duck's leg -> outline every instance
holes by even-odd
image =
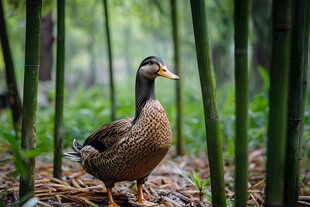
[[[140,204],[144,204],[146,200],[145,199],[143,193],[143,184],[139,183],[137,183],[138,195],[138,201]]]
[[[137,182],[138,196],[138,202],[140,205],[147,206],[153,206],[157,204],[148,201],[144,198],[143,191],[143,183]]]
[[[108,198],[108,207],[119,207],[119,205],[117,205],[113,198],[112,192],[112,188],[107,188]]]

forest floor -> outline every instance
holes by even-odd
[[[62,179],[56,179],[52,177],[53,166],[42,159],[38,159],[36,165],[35,195],[39,200],[38,206],[56,206],[67,207],[74,206],[78,207],[91,206],[107,206],[107,195],[106,190],[101,181],[94,178],[88,174],[76,163],[64,160],[62,171]],[[209,175],[208,167],[205,156],[196,157],[194,156],[186,156],[173,158],[168,155],[164,161],[155,169],[144,186],[144,194],[147,200],[152,202],[161,207],[170,206],[175,206],[179,207],[188,206],[196,207],[203,206],[211,206],[210,202],[205,198],[201,202],[199,198],[199,193],[192,184],[182,177],[179,173],[167,160],[171,161],[189,176],[194,169],[202,180],[206,179]],[[248,206],[263,206],[265,180],[264,161],[262,149],[252,151],[249,155],[249,174],[248,189],[249,195]],[[18,177],[14,176],[15,168],[12,162],[0,163],[0,206],[13,206],[12,204],[18,200],[19,182]],[[119,205],[124,207],[137,206],[136,187],[134,182],[119,182],[113,189],[114,198]],[[231,202],[234,196],[233,185],[233,174],[234,168],[229,161],[225,161],[225,177],[227,201],[228,206],[232,206]],[[310,186],[309,178],[307,182],[301,190],[301,194],[299,202],[299,206],[310,206],[310,191],[308,186]],[[304,176],[310,178],[310,172],[303,170]],[[210,191],[210,182],[206,187]]]

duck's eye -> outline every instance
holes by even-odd
[[[149,61],[149,65],[153,65],[154,63],[154,61]]]

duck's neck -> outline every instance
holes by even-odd
[[[138,73],[136,77],[135,94],[136,109],[135,116],[133,122],[134,123],[136,122],[139,117],[141,112],[147,101],[156,99],[155,92],[155,80],[150,80],[142,76]]]

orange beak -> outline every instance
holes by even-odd
[[[159,71],[156,73],[160,76],[162,76],[170,79],[177,80],[180,78],[176,75],[172,73],[168,70],[166,66],[162,66],[161,64]]]

